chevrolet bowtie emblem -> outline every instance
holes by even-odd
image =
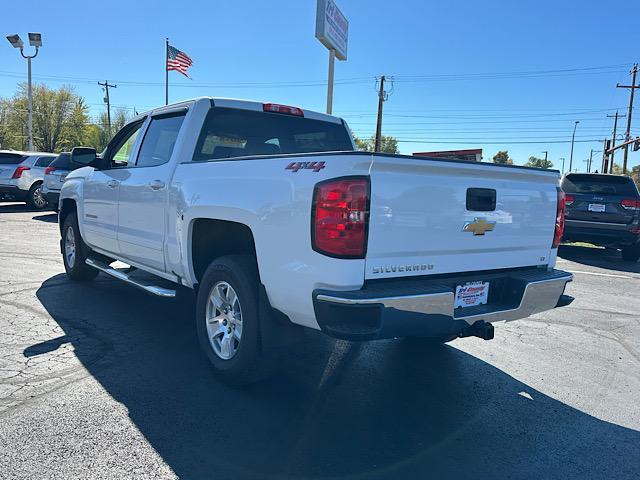
[[[495,222],[488,222],[482,218],[475,218],[473,222],[466,222],[463,227],[463,232],[472,232],[474,236],[479,235],[484,235],[488,231],[492,231],[495,226]]]

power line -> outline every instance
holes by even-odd
[[[477,140],[461,141],[438,140],[434,141],[429,140],[411,139],[396,140],[400,143],[434,144],[468,144],[472,142],[475,142],[487,145],[497,145],[520,144],[562,144],[571,143],[571,140],[553,141],[482,141],[478,142]],[[575,143],[601,143],[603,139],[592,139],[590,140],[576,140]]]
[[[458,73],[431,75],[394,75],[397,82],[427,82],[469,80],[485,80],[536,77],[534,78],[594,74],[618,73],[621,68],[629,68],[629,63],[622,64],[565,69],[511,72]],[[326,85],[326,80],[289,80],[287,81],[258,82],[182,83],[177,83],[176,87],[191,88],[269,88],[292,87],[313,87]],[[46,74],[41,74],[33,76],[45,80],[75,83],[95,83],[99,79],[86,77],[65,76]],[[372,76],[363,76],[339,79],[335,80],[335,84],[347,85],[352,84],[364,84],[371,81]],[[136,80],[123,80],[119,79],[115,81],[121,84],[131,86],[164,86],[164,82],[156,82]],[[16,78],[24,77],[20,72],[0,71],[0,76]]]

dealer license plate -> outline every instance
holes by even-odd
[[[605,212],[605,208],[606,208],[604,204],[589,204],[588,207],[588,211],[595,212]]]
[[[454,308],[463,307],[470,307],[485,304],[487,303],[489,290],[489,282],[476,281],[478,282],[470,282],[457,286],[455,294]]]

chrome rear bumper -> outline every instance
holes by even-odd
[[[335,337],[353,339],[386,338],[396,336],[435,336],[456,334],[480,321],[488,323],[515,320],[571,303],[573,298],[563,295],[566,284],[574,279],[572,274],[558,270],[549,271],[536,269],[527,271],[517,271],[501,274],[480,275],[473,277],[454,277],[408,282],[391,282],[356,291],[344,292],[332,292],[321,290],[314,292],[314,305],[318,322],[322,330]],[[494,289],[487,305],[454,309],[454,299],[455,285],[471,280],[486,280],[491,283]]]

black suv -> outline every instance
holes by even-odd
[[[563,241],[580,241],[602,246],[621,249],[623,260],[636,261],[640,258],[640,194],[632,179],[626,176],[599,174],[570,173],[562,178],[561,187],[566,195],[566,214]]]

